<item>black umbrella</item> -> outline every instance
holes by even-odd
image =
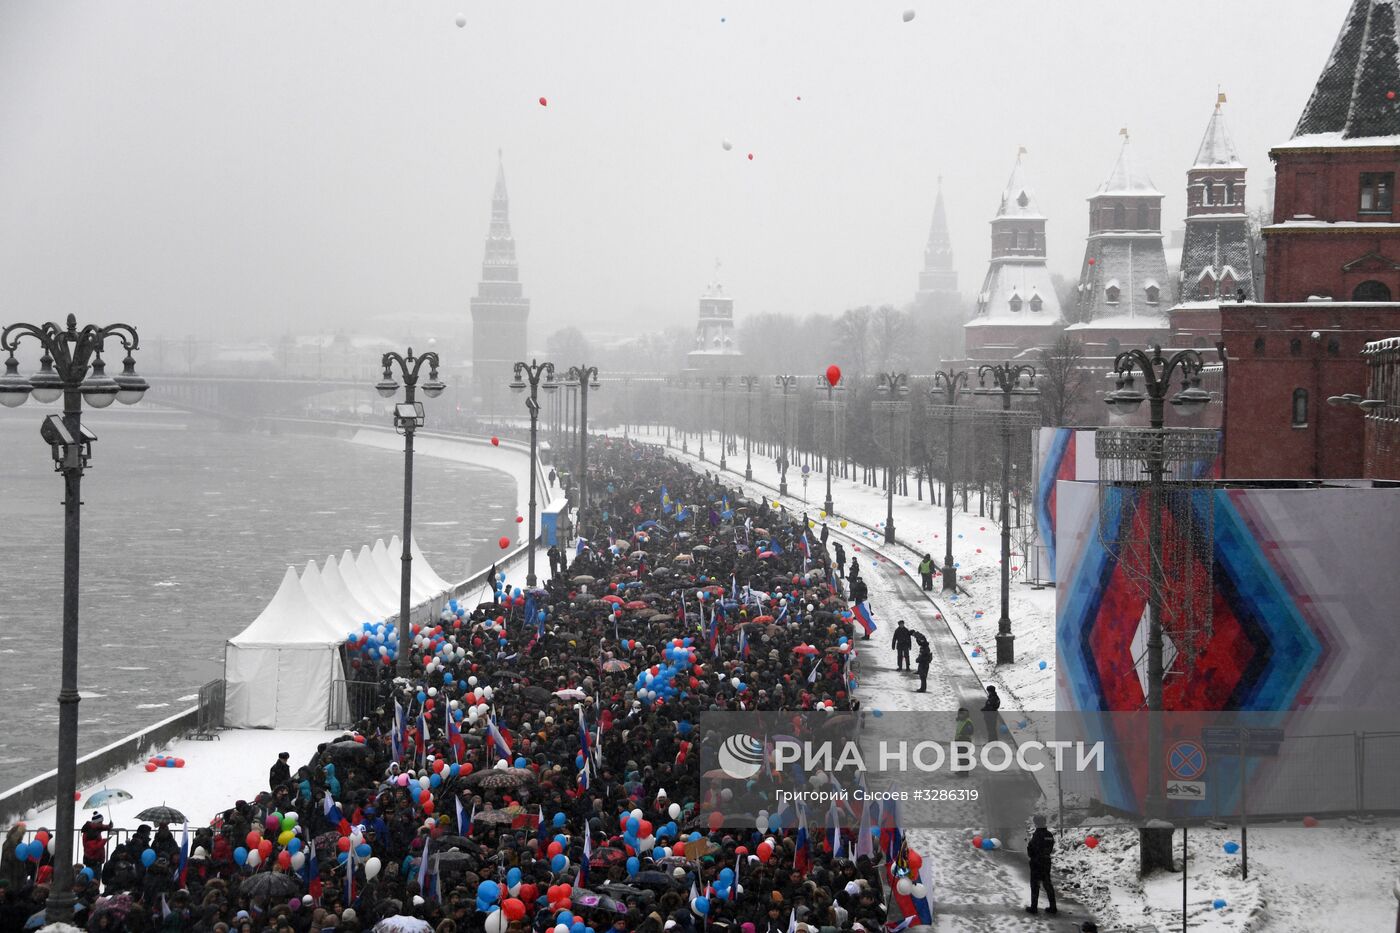
[[[647,870],[639,872],[631,878],[631,884],[640,886],[669,888],[675,886],[675,879],[669,874],[658,871]]]
[[[644,900],[650,900],[655,899],[656,895],[654,891],[644,889],[621,883],[605,883],[597,886],[598,892],[608,894],[616,898],[634,898]]]
[[[370,753],[369,745],[349,740],[332,743],[327,748],[327,752],[334,756],[348,757],[357,755],[362,756]]]
[[[294,876],[282,872],[264,871],[256,872],[243,880],[239,889],[242,893],[252,896],[278,897],[285,898],[300,893],[301,886]]]
[[[182,812],[163,805],[145,809],[136,815],[136,819],[161,824],[183,823],[188,820]]]

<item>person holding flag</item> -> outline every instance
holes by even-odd
[[[870,640],[871,635],[876,631],[877,627],[869,603],[863,600],[856,603],[853,610],[854,617],[864,631],[863,640]]]

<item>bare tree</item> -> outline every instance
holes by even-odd
[[[870,313],[868,326],[869,338],[869,361],[880,371],[906,368],[910,358],[908,348],[911,328],[908,314],[889,305],[882,305]]]
[[[1050,348],[1041,350],[1039,354],[1040,385],[1039,404],[1043,421],[1047,426],[1060,427],[1068,425],[1074,420],[1078,408],[1085,398],[1087,373],[1084,367],[1083,343],[1063,331]]]
[[[840,365],[854,375],[863,375],[870,370],[871,326],[872,310],[868,305],[845,311],[837,320],[832,339],[830,353]]]
[[[567,366],[593,362],[592,358],[594,349],[591,343],[579,328],[571,325],[559,329],[550,334],[546,341],[546,351],[550,359],[558,365]]]

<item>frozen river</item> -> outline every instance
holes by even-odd
[[[80,664],[80,755],[190,705],[201,684],[222,674],[223,643],[252,620],[272,596],[287,567],[389,537],[401,530],[402,454],[330,438],[231,433],[197,417],[121,407],[84,416],[99,438],[84,483]],[[0,790],[55,766],[60,641],[63,525],[62,483],[39,436],[40,408],[28,405],[16,411],[0,410],[0,711]],[[421,456],[415,460],[415,526],[420,546],[436,571],[452,581],[486,565],[499,553],[496,540],[517,533],[515,480],[503,472]]]

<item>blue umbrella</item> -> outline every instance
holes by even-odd
[[[85,805],[87,807],[107,807],[115,803],[134,799],[131,794],[121,789],[108,789],[104,788],[90,795]]]

